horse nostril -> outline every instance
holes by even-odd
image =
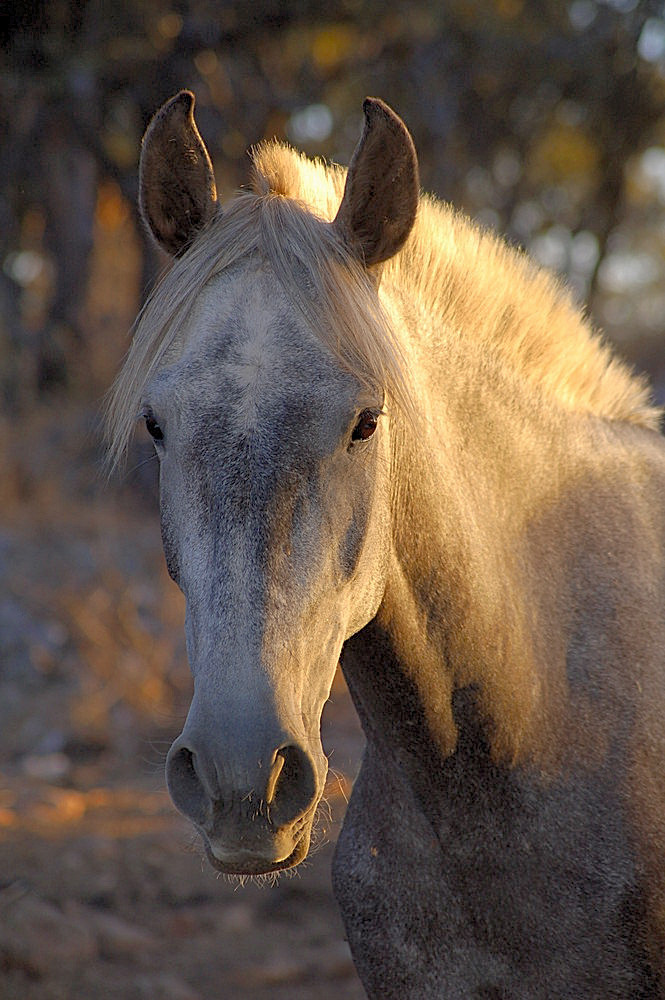
[[[316,773],[313,762],[305,751],[291,744],[277,751],[266,790],[266,800],[270,808],[270,815],[273,822],[277,827],[292,822],[308,809],[316,796],[317,786]]]
[[[242,803],[251,802],[252,796],[246,794],[249,787],[256,799],[262,798],[267,806],[267,819],[273,828],[285,827],[295,822],[311,807],[316,797],[318,784],[314,762],[306,751],[295,745],[288,745],[275,751],[267,783],[263,787],[260,781],[252,782],[248,774],[230,781],[222,789],[218,783],[219,766],[206,754],[206,748],[181,735],[172,745],[166,760],[166,778],[169,792],[176,808],[199,828],[209,829],[219,818],[220,806],[225,812],[235,802],[238,807],[236,821],[251,809]],[[258,770],[254,777],[260,779],[262,773]],[[227,761],[227,773],[231,773]]]
[[[170,795],[177,809],[193,822],[200,825],[204,822],[209,810],[209,798],[200,779],[196,769],[196,757],[193,751],[182,745],[178,747],[174,744],[168,754],[166,764],[166,779]]]

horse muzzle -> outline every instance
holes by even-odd
[[[177,809],[192,822],[202,836],[209,862],[215,868],[229,874],[256,875],[293,867],[304,859],[308,851],[313,820],[325,781],[327,762],[322,750],[317,761],[299,742],[281,739],[275,749],[258,753],[250,747],[228,746],[224,749],[186,727],[181,736],[173,743],[166,760],[166,775],[169,792]]]

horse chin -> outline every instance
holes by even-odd
[[[222,873],[233,876],[259,876],[275,873],[295,867],[305,859],[309,850],[311,830],[309,826],[295,842],[292,851],[285,857],[271,859],[251,851],[228,853],[217,848],[216,852],[205,834],[200,830],[207,859],[212,868]]]

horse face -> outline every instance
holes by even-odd
[[[351,163],[337,214],[313,244],[304,244],[301,221],[292,231],[291,243],[271,241],[270,265],[261,262],[255,243],[237,254],[198,294],[182,335],[143,392],[143,412],[160,458],[162,532],[168,568],[187,597],[186,640],[194,681],[194,697],[182,735],[174,742],[167,760],[167,782],[176,806],[201,830],[212,865],[231,873],[263,873],[295,865],[307,854],[314,812],[325,783],[327,764],[320,742],[320,721],[343,642],[374,616],[382,597],[389,546],[388,432],[381,391],[370,391],[346,371],[328,346],[338,343],[290,301],[271,267],[298,259],[305,298],[322,293],[307,277],[313,257],[316,271],[329,258],[354,260],[368,288],[378,284],[381,265],[401,249],[414,223],[418,200],[418,167],[412,140],[400,119],[378,99],[366,99],[364,130]],[[185,90],[166,103],[151,121],[142,146],[139,201],[148,229],[164,249],[188,267],[220,218],[212,163],[194,122],[194,96]],[[271,214],[262,238],[273,231],[280,199],[262,203]],[[262,197],[271,192],[271,168],[256,181]],[[362,307],[346,311],[347,330],[362,322]],[[132,354],[124,368],[131,383]]]
[[[211,280],[193,311],[180,355],[166,364],[146,389],[142,408],[159,456],[162,534],[168,569],[185,594],[187,648],[194,679],[194,695],[184,729],[167,756],[167,781],[174,803],[200,830],[212,865],[229,873],[263,873],[296,865],[307,853],[314,813],[325,783],[327,764],[320,741],[320,720],[344,640],[373,618],[382,596],[389,527],[387,416],[381,415],[383,401],[342,370],[291,307],[266,264],[246,262]]]

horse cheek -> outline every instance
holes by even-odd
[[[171,512],[166,501],[162,498],[160,501],[160,529],[163,549],[167,570],[171,578],[178,584],[180,577],[180,567],[177,547],[175,541]]]

